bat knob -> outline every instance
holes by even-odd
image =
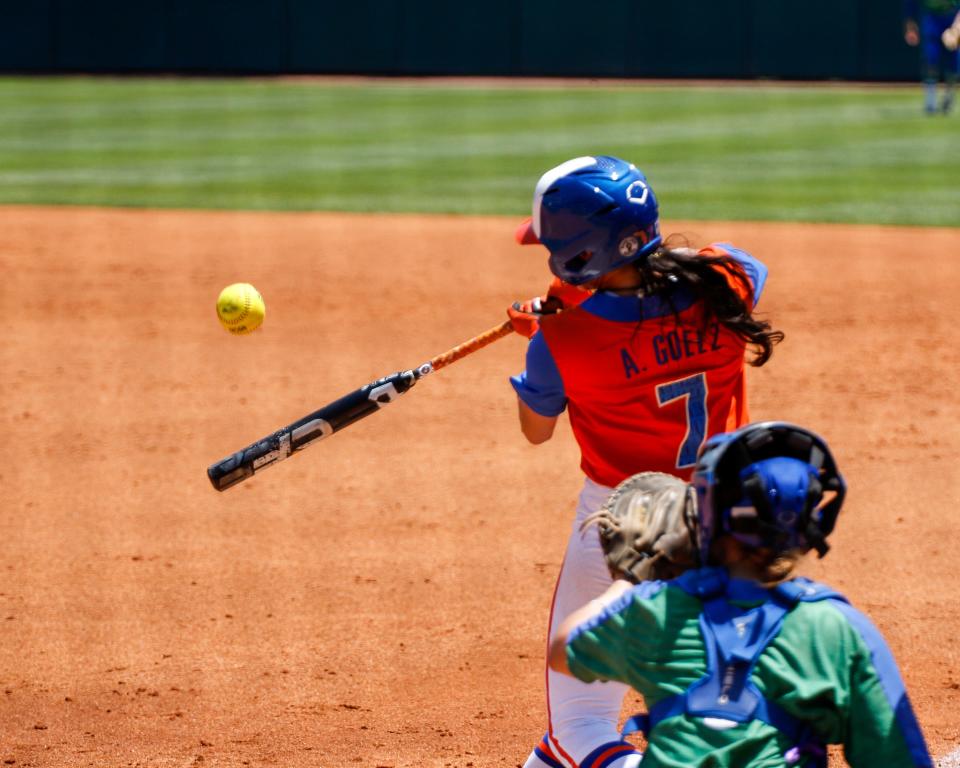
[[[208,467],[207,472],[208,478],[215,489],[219,491],[223,491],[253,475],[254,471],[252,467],[243,463],[244,452],[240,451]]]

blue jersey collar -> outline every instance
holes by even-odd
[[[671,294],[673,305],[659,295],[642,297],[629,295],[625,296],[603,291],[598,291],[580,305],[587,312],[603,319],[616,322],[640,322],[641,320],[665,317],[687,309],[693,304],[693,298],[686,290],[678,289]]]

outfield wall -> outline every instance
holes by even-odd
[[[902,41],[901,0],[599,0],[485,0],[468,4],[443,0],[355,0],[339,4],[314,0],[6,0],[0,30],[0,71],[42,72],[316,73],[320,74],[732,78],[825,79],[893,81],[918,79],[918,54]]]

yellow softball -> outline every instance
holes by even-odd
[[[231,333],[240,335],[249,333],[257,329],[263,322],[265,315],[265,306],[262,296],[253,286],[247,283],[236,283],[223,288],[217,300],[216,309],[218,318],[223,327]]]

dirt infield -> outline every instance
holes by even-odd
[[[532,448],[519,436],[508,375],[522,368],[524,341],[512,336],[427,379],[387,410],[224,494],[211,490],[204,473],[207,464],[382,374],[409,368],[502,320],[507,302],[538,292],[546,282],[545,259],[512,243],[513,221],[493,218],[162,212],[0,208],[0,265],[4,277],[0,467],[0,760],[13,766],[517,766],[543,732],[542,657],[547,609],[579,486],[578,455],[564,420],[554,441]],[[960,369],[955,292],[960,280],[960,230],[664,222],[697,242],[732,240],[768,262],[772,274],[761,306],[788,336],[767,367],[751,372],[752,416],[796,420],[828,437],[852,488],[828,557],[807,572],[840,588],[883,629],[895,653],[934,754],[943,756],[960,745],[960,658],[956,572],[960,486]],[[218,326],[213,309],[220,287],[241,280],[255,284],[268,304],[264,328],[248,338],[231,337]]]

